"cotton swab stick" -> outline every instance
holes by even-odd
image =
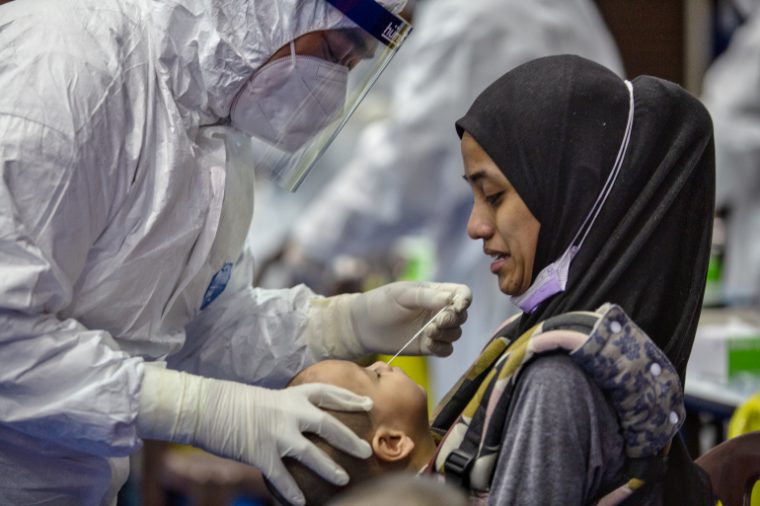
[[[387,363],[389,366],[393,360],[394,360],[426,329],[435,319],[439,315],[449,306],[444,306],[426,323],[409,339],[406,343]]]

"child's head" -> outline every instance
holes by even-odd
[[[379,362],[364,368],[350,361],[326,360],[304,369],[292,379],[290,386],[311,383],[326,383],[345,388],[355,393],[368,396],[373,400],[373,409],[368,413],[329,412],[369,442],[373,449],[373,455],[367,460],[357,459],[335,449],[319,438],[309,434],[310,438],[350,475],[350,486],[387,472],[410,470],[415,471],[423,466],[432,455],[434,448],[428,425],[426,392],[398,368]],[[330,484],[296,461],[286,458],[286,465],[305,495],[309,505],[323,504],[344,489]]]

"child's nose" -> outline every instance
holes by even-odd
[[[392,371],[392,367],[387,364],[386,362],[378,361],[374,363],[372,367],[377,370],[381,372],[385,372]]]

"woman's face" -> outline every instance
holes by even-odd
[[[473,207],[467,224],[468,234],[472,239],[483,239],[485,254],[492,257],[491,271],[498,276],[499,286],[502,292],[516,296],[525,292],[531,284],[532,272],[540,225],[510,182],[494,162],[471,136],[465,132],[462,138],[461,147],[465,171],[464,177],[470,185],[473,193]]]

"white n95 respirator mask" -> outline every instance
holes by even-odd
[[[296,2],[296,17],[309,20],[322,40],[319,44],[308,44],[311,56],[295,54],[295,43],[290,42],[290,55],[270,61],[258,67],[251,62],[252,73],[232,98],[229,115],[229,124],[251,140],[250,156],[240,161],[288,191],[296,191],[347,122],[412,30],[411,24],[394,13],[403,6],[404,0],[316,0],[307,2]],[[300,37],[298,30],[288,36]]]
[[[345,103],[348,75],[348,68],[316,57],[297,55],[291,42],[291,56],[275,60],[265,65],[255,73],[238,94],[231,107],[230,119],[233,126],[246,133],[261,139],[287,152],[295,152],[341,115]]]

